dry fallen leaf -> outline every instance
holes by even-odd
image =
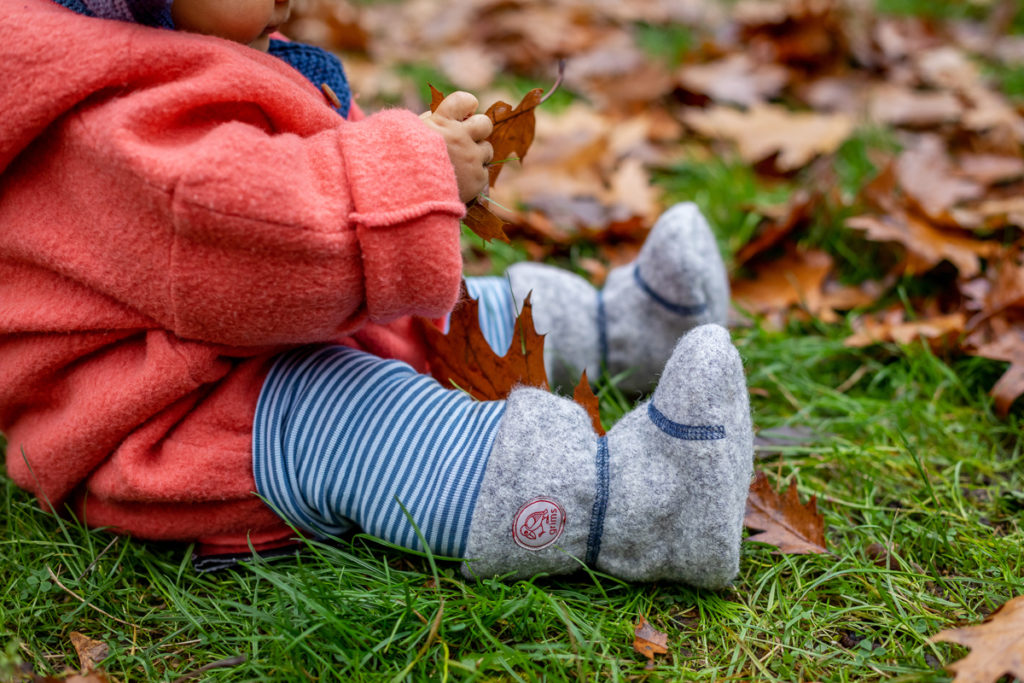
[[[656,630],[641,614],[634,629],[634,650],[648,659],[647,668],[653,668],[655,655],[662,654],[667,654],[667,634]]]
[[[895,162],[896,179],[908,199],[930,219],[947,223],[955,223],[950,214],[950,210],[961,201],[976,199],[982,196],[984,188],[972,180],[963,177],[948,155],[941,140],[933,135],[919,138],[916,145],[902,152]]]
[[[947,669],[955,674],[954,683],[994,683],[1006,674],[1024,680],[1024,596],[1018,596],[1008,601],[992,614],[980,625],[944,630],[929,638],[933,642],[952,642],[969,647],[971,651],[967,656],[949,665]]]
[[[616,236],[610,227],[636,220],[646,228],[662,207],[649,179],[683,159],[699,162],[720,155],[721,141],[732,141],[757,172],[774,175],[803,170],[798,184],[812,191],[808,206],[792,203],[789,216],[775,216],[734,261],[753,280],[735,283],[739,302],[779,327],[792,317],[830,321],[889,292],[902,275],[927,272],[946,259],[956,267],[958,277],[934,278],[934,289],[911,299],[908,319],[864,319],[862,339],[929,337],[1010,362],[1010,370],[993,390],[1000,410],[1006,410],[1024,388],[1024,350],[1017,350],[1017,329],[1024,335],[1024,274],[1008,284],[998,265],[1024,233],[1024,108],[1001,92],[998,77],[980,66],[1002,61],[1007,73],[1024,63],[1024,38],[1007,36],[1012,0],[978,0],[991,11],[983,22],[880,14],[871,0],[757,0],[735,3],[692,0],[497,2],[442,3],[435,0],[371,4],[314,0],[294,13],[292,28],[331,42],[326,48],[363,45],[367,55],[345,54],[348,77],[367,112],[385,102],[416,109],[422,106],[422,87],[395,66],[429,60],[460,87],[483,91],[495,72],[533,79],[556,60],[571,57],[567,85],[577,96],[571,106],[557,107],[504,106],[504,115],[536,113],[536,135],[527,167],[512,163],[494,166],[504,180],[469,208],[468,223],[488,240],[507,231],[534,259],[563,258],[585,241],[591,258],[578,263],[597,280],[620,259],[631,259],[642,238]],[[830,224],[850,206],[849,188],[821,178],[833,159],[811,159],[831,152],[849,134],[850,122],[886,125],[886,136],[865,136],[866,162],[884,171],[857,197],[870,207],[869,215],[850,222],[870,239],[887,243],[871,247],[892,270],[878,282],[840,287],[830,256],[798,247],[804,222]],[[690,49],[651,56],[636,27],[686,26],[699,41]],[[936,137],[941,154],[921,154],[917,141],[922,133]],[[735,102],[754,107],[747,112],[720,106],[680,110],[704,102]],[[966,341],[959,332],[958,310],[967,314]],[[482,261],[487,253],[474,239],[468,247]],[[900,157],[890,142],[908,151]]]
[[[791,308],[799,306],[812,315],[827,321],[838,319],[823,293],[826,279],[833,268],[833,259],[826,253],[819,250],[805,250],[789,249],[785,255],[775,260],[759,264],[754,269],[752,278],[733,282],[733,298],[740,307],[753,313],[768,316],[778,323],[781,314],[788,312]]]
[[[965,315],[959,312],[931,317],[924,317],[913,320],[906,320],[904,307],[901,305],[890,312],[894,315],[886,315],[880,320],[870,316],[859,318],[853,322],[855,333],[844,341],[845,345],[851,347],[861,347],[883,342],[896,342],[900,344],[908,344],[919,338],[926,340],[934,348],[940,348],[950,341],[955,340],[964,333],[967,320]]]
[[[817,155],[833,153],[850,135],[855,127],[853,118],[843,113],[823,114],[811,112],[793,112],[781,106],[759,104],[745,112],[726,107],[717,106],[702,110],[690,109],[683,114],[684,122],[705,137],[731,140],[737,145],[741,158],[750,163],[759,163],[777,154],[775,165],[778,170],[784,172],[794,171],[804,166]]]
[[[1016,330],[1009,333],[998,336],[995,340],[979,346],[970,352],[972,355],[1010,363],[1010,366],[991,389],[989,393],[994,397],[997,411],[1000,415],[1005,416],[1014,402],[1024,393],[1024,332]]]
[[[986,228],[996,228],[1004,226],[1015,226],[1019,228],[1024,228],[1024,196],[1016,196],[1003,199],[987,199],[969,208],[980,216]]]
[[[864,231],[867,238],[874,241],[899,243],[907,249],[907,256],[903,271],[911,275],[922,274],[946,259],[956,267],[963,278],[975,277],[980,271],[980,258],[993,256],[1001,249],[997,242],[977,240],[948,231],[939,230],[928,223],[910,214],[895,215],[891,214],[881,218],[867,215],[847,219],[846,226]]]
[[[799,68],[828,71],[846,51],[847,25],[842,12],[843,3],[832,0],[755,0],[750,2],[738,2],[733,10],[733,17],[739,25],[739,36],[744,47],[764,60]]]
[[[990,261],[983,278],[971,281],[982,288],[967,293],[969,298],[979,295],[977,301],[971,303],[975,310],[981,311],[984,317],[989,318],[1010,312],[1014,309],[1024,309],[1024,256],[1018,250],[1011,250],[1001,255],[1001,258]],[[964,291],[963,285],[960,291]]]
[[[504,229],[506,224],[504,220],[496,215],[483,205],[480,199],[476,199],[467,206],[467,212],[463,219],[464,223],[478,236],[487,241],[497,239],[506,243],[510,241]]]
[[[72,631],[69,636],[79,658],[80,668],[83,674],[87,674],[95,669],[97,664],[108,656],[109,652],[109,647],[105,642],[92,639],[76,631]]]
[[[591,419],[595,432],[600,436],[604,436],[606,432],[601,422],[599,402],[592,390],[585,369],[580,380],[574,390],[573,399],[582,406],[584,407]]]
[[[510,241],[504,229],[506,224],[504,220],[497,216],[481,203],[482,199],[476,198],[467,205],[467,212],[462,222],[478,236],[487,241],[498,239],[506,243]],[[446,96],[432,85],[428,84],[431,95],[430,111],[434,112]]]
[[[770,219],[762,223],[756,235],[735,254],[734,261],[737,266],[743,265],[768,250],[782,243],[799,227],[809,223],[814,203],[821,199],[805,190],[797,190],[785,205],[779,209],[776,216],[769,216],[769,210],[763,208],[759,210]]]
[[[680,84],[687,90],[704,95],[715,101],[750,107],[777,95],[788,82],[788,73],[786,69],[777,64],[756,61],[746,53],[738,53],[713,62],[685,66],[680,71],[678,77]]]
[[[1024,158],[999,154],[962,154],[957,159],[956,164],[962,174],[980,184],[988,186],[1003,182],[1016,180],[1024,176]]]
[[[534,138],[536,121],[534,109],[543,101],[544,91],[538,87],[526,94],[519,104],[514,108],[504,101],[498,101],[491,105],[485,113],[494,123],[493,133],[486,139],[491,143],[494,150],[494,159],[498,162],[491,165],[489,171],[490,186],[494,185],[503,167],[503,162],[510,159],[523,160]]]
[[[491,105],[485,113],[491,120],[494,126],[491,134],[486,140],[492,144],[494,159],[489,168],[489,185],[493,186],[505,163],[514,158],[522,161],[534,140],[536,123],[534,109],[556,90],[561,82],[564,66],[563,61],[559,66],[558,79],[546,96],[542,89],[537,88],[530,91],[514,109],[508,104],[500,100]],[[472,231],[486,241],[497,238],[507,243],[509,239],[504,231],[505,221],[494,214],[477,199],[470,203],[463,221]],[[435,111],[446,95],[428,83],[431,96],[430,112]]]
[[[873,92],[870,106],[871,116],[877,123],[918,128],[930,127],[957,120],[963,115],[964,107],[954,94],[945,91],[931,92],[923,92],[887,83],[876,88]]]
[[[506,398],[514,386],[525,385],[548,389],[548,382],[543,360],[544,337],[536,332],[532,319],[532,305],[528,296],[515,323],[511,346],[504,356],[498,356],[487,343],[480,328],[478,315],[479,303],[469,297],[464,284],[461,300],[451,315],[449,332],[445,334],[430,321],[422,318],[418,319],[427,344],[427,357],[432,375],[444,386],[464,390],[478,400],[498,400]]]
[[[748,537],[746,541],[759,542],[777,546],[779,553],[792,554],[826,554],[823,516],[817,512],[815,496],[806,504],[801,504],[794,481],[781,497],[771,486],[764,472],[757,472],[747,500],[744,526],[760,532]]]

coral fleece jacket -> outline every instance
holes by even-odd
[[[426,367],[409,315],[443,316],[457,300],[461,271],[458,222],[464,211],[443,140],[410,112],[392,111],[345,121],[301,74],[272,56],[215,38],[80,16],[45,0],[6,0],[0,15],[0,112],[0,428],[7,436],[7,473],[48,507],[69,506],[92,526],[108,526],[149,539],[196,540],[224,550],[272,544],[290,531],[256,496],[251,467],[251,426],[258,393],[273,354],[298,345],[341,342]]]

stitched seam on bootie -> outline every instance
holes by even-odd
[[[596,494],[593,506],[585,562],[589,566],[594,566],[600,551],[609,493],[609,457],[607,437],[602,435],[598,440],[598,444],[596,456]]]
[[[663,432],[673,437],[685,440],[716,440],[726,438],[725,425],[686,425],[672,421],[657,409],[651,401],[648,405],[648,414],[653,423]]]
[[[605,305],[603,295],[603,290],[597,290],[597,319],[598,335],[600,359],[601,367],[606,369],[609,367],[608,358],[608,351],[607,318]]]
[[[638,265],[633,268],[634,279],[638,286],[653,300],[667,310],[682,316],[690,316],[702,314],[707,310],[707,303],[691,305],[677,304],[666,299],[653,289],[642,277]]]

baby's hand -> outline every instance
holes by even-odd
[[[493,150],[490,143],[484,140],[492,133],[493,124],[485,114],[474,114],[478,106],[477,98],[468,92],[458,91],[450,94],[440,103],[435,111],[422,114],[421,118],[427,125],[441,133],[445,140],[449,156],[455,171],[460,198],[463,202],[468,203],[485,189],[488,183],[488,171],[485,165],[493,159]]]

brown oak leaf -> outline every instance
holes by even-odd
[[[848,227],[864,231],[865,235],[869,240],[883,242],[895,242],[903,246],[907,252],[904,272],[909,275],[922,274],[945,260],[953,264],[964,278],[975,277],[980,271],[980,259],[994,256],[1001,247],[997,242],[978,240],[936,228],[927,222],[907,213],[887,215],[881,218],[867,215],[852,217],[845,222]]]
[[[485,113],[491,120],[494,126],[491,134],[486,140],[491,143],[494,155],[489,170],[489,184],[493,187],[506,161],[512,158],[523,159],[534,139],[536,122],[534,109],[546,98],[542,89],[536,87],[528,93],[515,108],[500,100],[491,105]],[[505,221],[493,213],[477,199],[470,203],[463,221],[472,231],[486,241],[497,238],[507,243],[509,239],[504,231]],[[430,112],[435,111],[446,95],[428,83],[431,95]],[[549,94],[559,85],[557,81]]]
[[[774,490],[763,472],[758,472],[751,487],[747,502],[744,522],[745,526],[760,532],[748,537],[747,541],[764,543],[777,546],[777,553],[794,554],[826,554],[823,517],[817,510],[815,496],[806,504],[801,504],[794,481],[782,496]]]
[[[787,204],[776,211],[777,215],[770,215],[775,207],[760,207],[755,210],[765,215],[769,219],[764,221],[755,237],[738,250],[734,258],[736,266],[744,265],[764,252],[785,242],[797,228],[809,224],[812,218],[812,213],[816,203],[820,201],[820,197],[803,189],[795,191]]]
[[[687,65],[678,72],[678,80],[683,87],[690,91],[702,94],[717,102],[724,102],[747,107],[755,105],[777,95],[789,80],[788,71],[780,65],[774,63],[759,61],[745,53],[737,53],[709,63]]]
[[[475,199],[467,205],[467,212],[462,222],[477,235],[486,241],[498,239],[506,243],[510,241],[504,229],[506,222],[483,205],[479,199]],[[432,85],[428,84],[431,95],[430,111],[434,112],[444,99],[445,95]]]
[[[451,315],[449,332],[445,334],[430,321],[419,317],[420,327],[427,343],[427,357],[432,374],[443,386],[464,390],[478,400],[498,400],[506,398],[514,386],[525,385],[548,389],[548,382],[543,360],[544,336],[537,333],[532,320],[532,305],[528,295],[515,322],[512,344],[504,356],[499,356],[491,349],[480,328],[478,315],[479,303],[469,297],[464,284],[459,303]]]
[[[935,349],[944,348],[953,343],[964,333],[967,321],[966,316],[962,312],[923,317],[907,321],[904,307],[900,306],[891,308],[880,317],[866,316],[856,319],[853,324],[854,333],[844,341],[844,345],[851,347],[863,347],[878,343],[893,341],[902,344],[909,344],[918,339],[924,339]]]
[[[543,89],[535,88],[528,92],[515,107],[501,100],[494,102],[484,113],[492,120],[493,130],[486,140],[491,143],[494,153],[494,161],[489,169],[489,184],[493,186],[503,167],[505,161],[515,158],[521,161],[527,153],[534,139],[536,124],[535,108],[556,90],[561,81],[564,65],[560,64],[558,81],[546,95]],[[430,111],[435,111],[446,95],[428,83],[431,94]]]
[[[493,163],[489,169],[489,185],[493,186],[504,165],[503,161],[514,158],[521,161],[527,153],[535,135],[536,118],[534,109],[544,100],[544,91],[537,87],[526,94],[519,104],[514,108],[509,104],[499,100],[490,106],[485,113],[492,120],[494,127],[492,133],[487,139],[492,145],[494,152],[494,159],[499,163]]]
[[[930,127],[957,120],[963,115],[964,107],[955,94],[943,91],[935,92],[922,92],[891,84],[883,84],[873,89],[870,110],[871,118],[880,123],[898,126],[923,127]]]
[[[971,651],[967,656],[949,665],[947,669],[955,674],[954,683],[994,683],[1006,674],[1024,680],[1024,596],[1018,596],[1008,601],[992,614],[980,625],[944,630],[929,638],[933,642],[952,642],[969,647]]]
[[[667,634],[656,630],[641,613],[634,629],[634,640],[633,644],[634,650],[649,660],[645,668],[653,668],[655,655],[662,654],[667,654]]]
[[[1001,335],[989,342],[981,345],[970,352],[972,355],[1011,363],[1009,367],[990,390],[990,395],[994,398],[997,411],[1000,415],[1007,415],[1012,405],[1024,392],[1024,332],[1015,329]]]
[[[598,397],[593,393],[585,370],[584,370],[580,380],[574,390],[573,399],[582,406],[584,407],[591,419],[595,432],[600,436],[604,436],[606,432],[601,422]]]
[[[895,161],[896,179],[911,203],[922,211],[925,216],[934,221],[956,225],[949,212],[958,202],[980,198],[984,190],[980,184],[964,177],[947,152],[942,141],[936,136],[924,136],[917,141],[916,145],[902,152]]]
[[[504,229],[506,222],[483,205],[480,199],[474,199],[467,207],[467,212],[462,221],[477,235],[486,241],[497,239],[507,243],[511,242]]]
[[[92,639],[77,631],[72,631],[69,636],[79,658],[80,668],[84,675],[96,669],[96,665],[107,657],[109,653],[109,647],[105,642]]]
[[[745,111],[723,106],[715,106],[702,110],[692,109],[683,113],[683,122],[706,137],[732,140],[737,145],[741,158],[750,163],[759,163],[775,156],[774,166],[781,172],[791,172],[803,167],[818,155],[832,153],[850,136],[854,128],[854,119],[846,114],[837,113],[793,112],[777,105],[758,104]]]
[[[811,315],[828,322],[834,322],[839,318],[832,306],[832,299],[826,291],[828,278],[834,267],[833,258],[823,250],[788,248],[786,253],[778,259],[761,263],[754,267],[751,278],[735,281],[733,285],[733,298],[740,307],[752,313],[767,316],[771,324],[781,327],[782,321],[793,307],[799,307]]]
[[[443,93],[431,84],[427,84],[431,95],[430,111],[435,112],[445,97],[444,93]]]

